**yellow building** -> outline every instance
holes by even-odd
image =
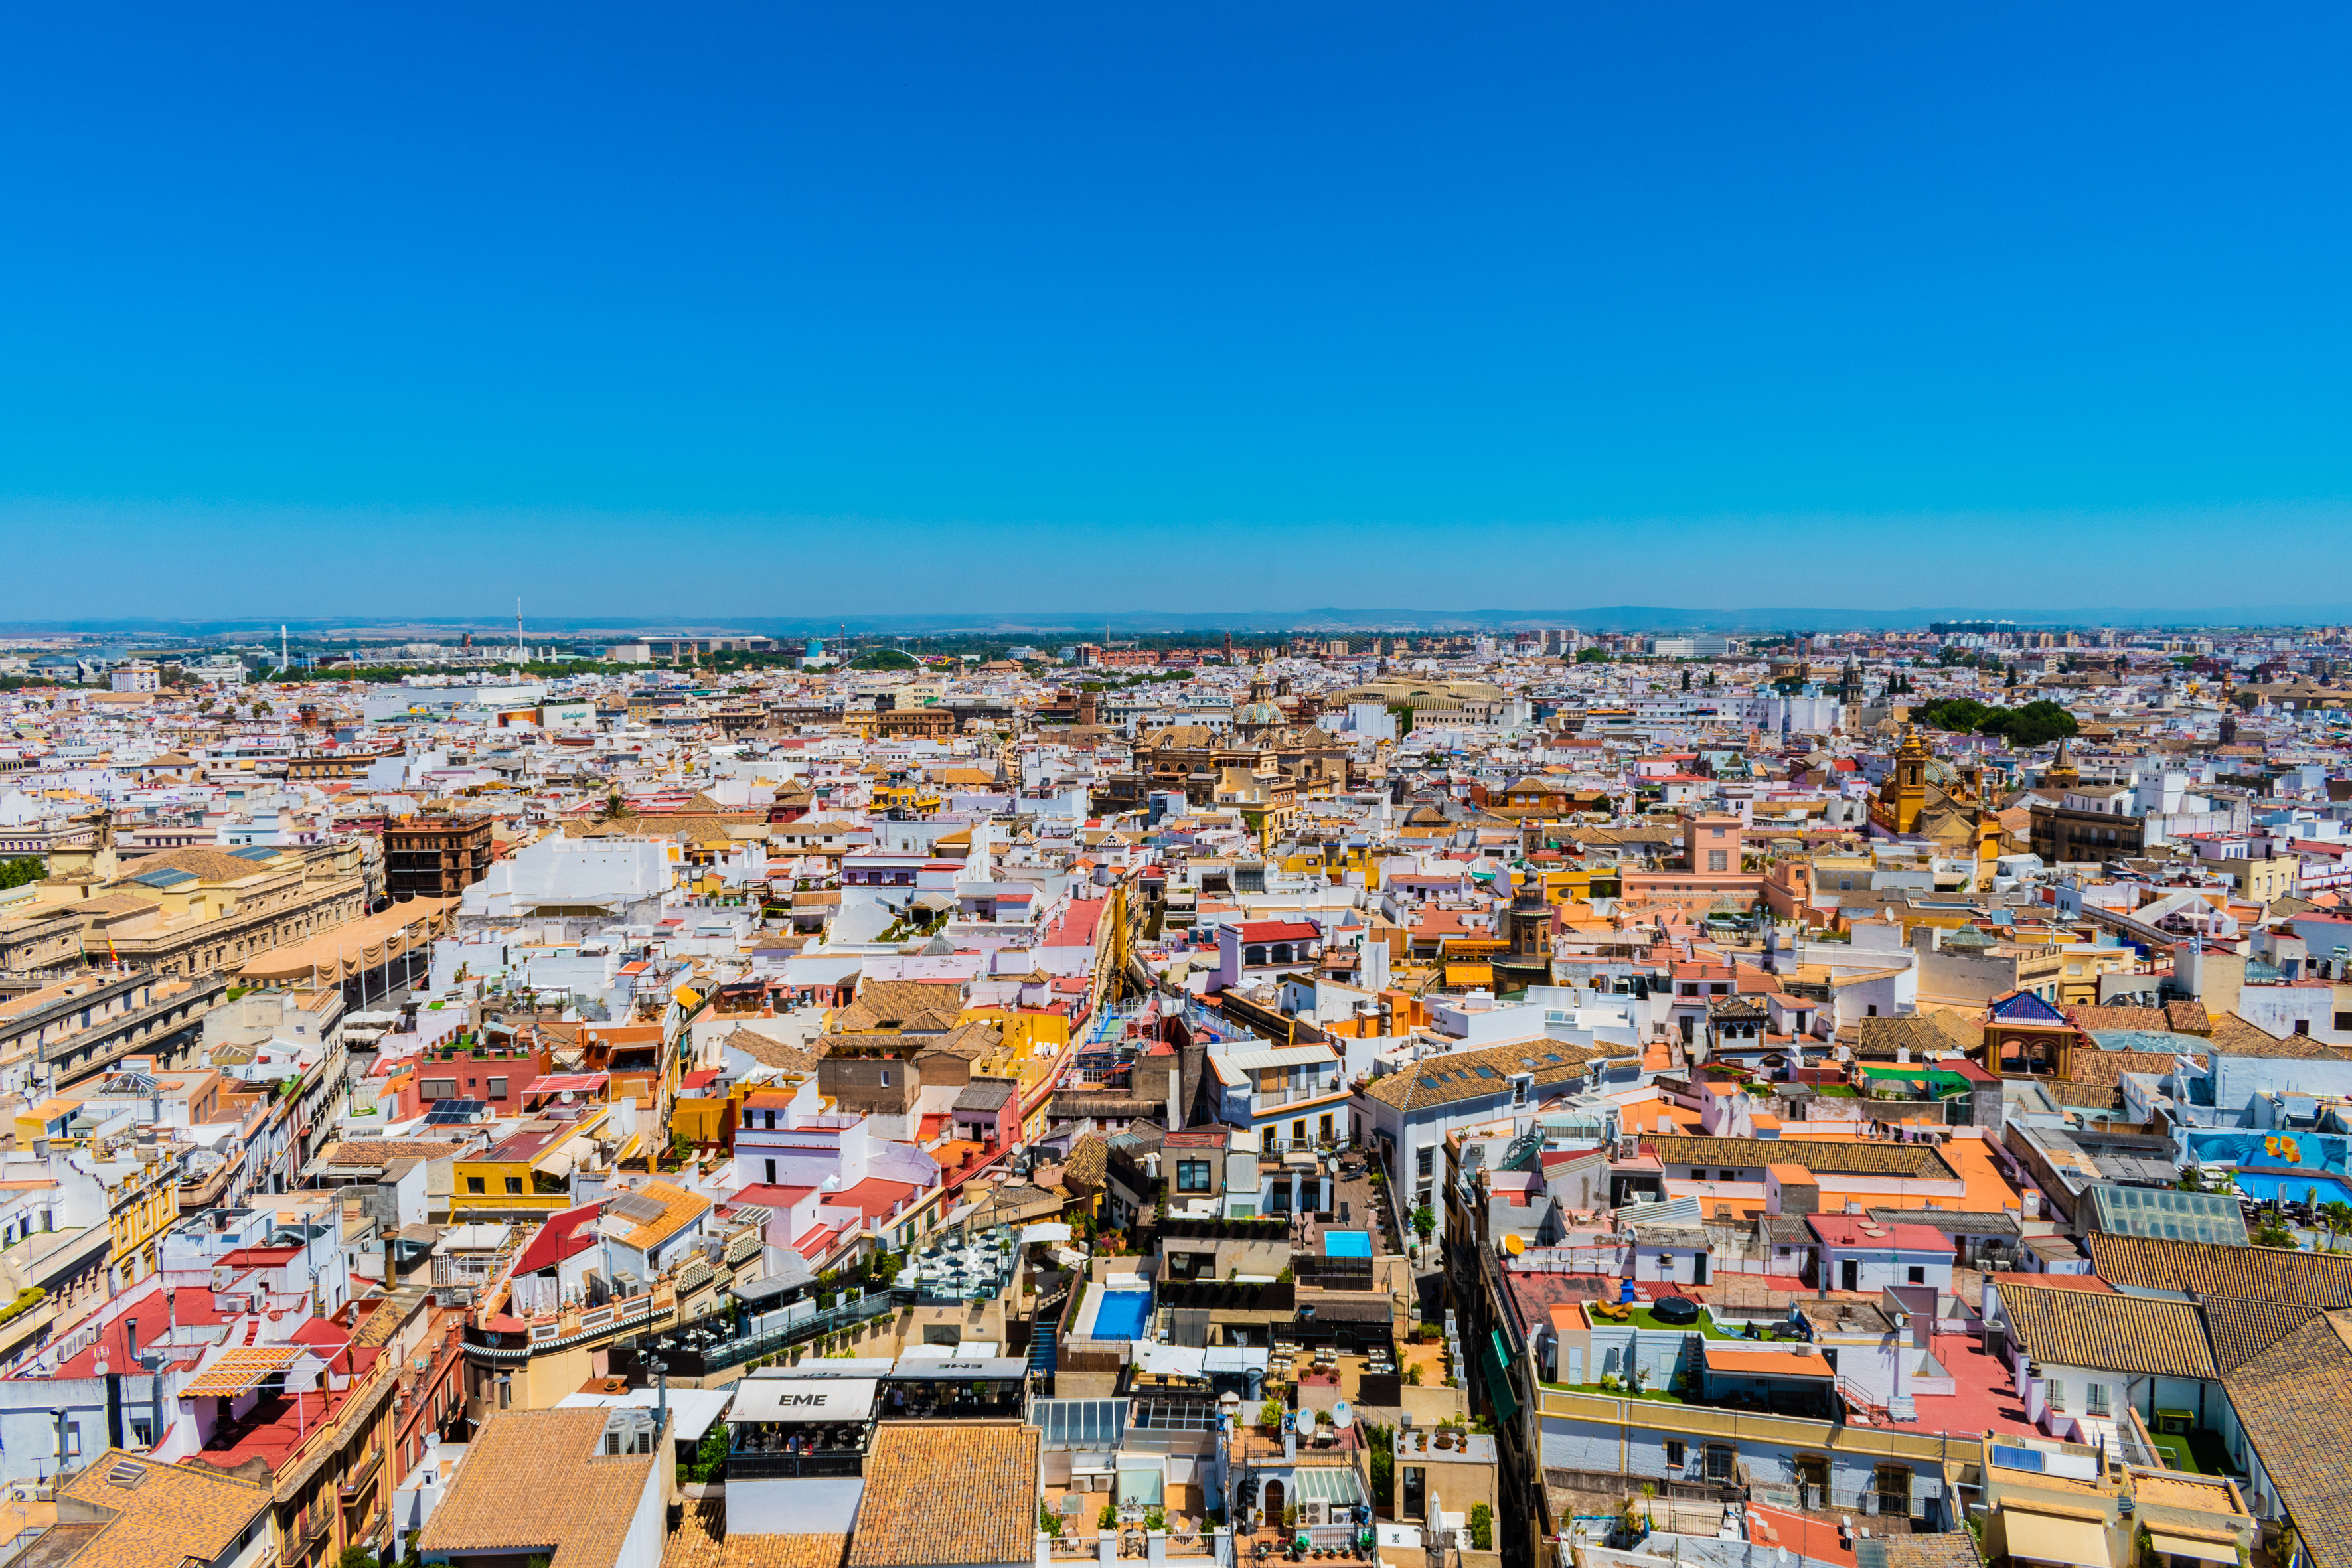
[[[903,810],[923,817],[936,815],[943,806],[943,795],[937,788],[926,783],[907,782],[877,785],[871,792],[872,808],[883,810]]]
[[[610,1112],[601,1108],[576,1122],[535,1127],[511,1134],[473,1158],[452,1163],[451,1217],[454,1224],[558,1211],[571,1205],[569,1177],[574,1166],[596,1152],[596,1142],[604,1135]]]
[[[157,1270],[156,1241],[178,1218],[178,1183],[173,1169],[155,1161],[135,1166],[118,1182],[109,1184],[110,1273],[114,1289],[119,1291],[150,1276]]]

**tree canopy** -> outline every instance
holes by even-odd
[[[2020,750],[2032,750],[2078,731],[2078,723],[2072,714],[2054,702],[2041,699],[2017,708],[1990,707],[1969,697],[1944,699],[1926,704],[1918,711],[1919,720],[1932,728],[1948,732],[2000,735]]]

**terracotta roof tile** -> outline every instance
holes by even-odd
[[[2232,1408],[2263,1468],[2293,1520],[2305,1553],[2316,1568],[2352,1568],[2352,1442],[2342,1421],[2315,1418],[2315,1414],[2352,1407],[2352,1321],[2342,1312],[2315,1317],[2222,1380]]]
[[[1040,1465],[1039,1431],[1021,1422],[885,1422],[878,1426],[866,1467],[865,1484],[847,1568],[926,1568],[932,1564],[1028,1563],[1034,1557]]]
[[[2045,1363],[2147,1375],[2212,1379],[2219,1375],[2194,1303],[2061,1289],[2048,1289],[2004,1282],[2000,1288],[2000,1303],[2015,1336],[2032,1358]]]
[[[189,1558],[208,1561],[226,1558],[241,1534],[268,1508],[272,1495],[266,1487],[206,1468],[165,1464],[116,1448],[109,1448],[61,1487],[59,1500],[107,1511],[101,1527],[71,1559],[77,1568],[177,1568]]]
[[[567,1568],[608,1568],[615,1560],[653,1474],[656,1455],[607,1456],[597,1452],[611,1412],[600,1408],[494,1413],[485,1423],[420,1537],[419,1549],[428,1554],[547,1553]],[[669,1439],[666,1433],[654,1445],[665,1463]]]
[[[2118,1287],[2190,1291],[2197,1295],[2288,1302],[2329,1309],[2352,1306],[2352,1255],[2330,1255],[2095,1232],[2086,1238],[2097,1276]]]

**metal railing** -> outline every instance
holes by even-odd
[[[695,1348],[632,1347],[635,1354],[658,1357],[670,1373],[682,1376],[702,1376],[796,1346],[819,1336],[887,1314],[898,1305],[894,1291],[873,1292],[852,1303],[814,1312],[804,1318],[756,1333]]]

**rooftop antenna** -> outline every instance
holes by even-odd
[[[522,601],[519,595],[517,602],[517,659],[519,664],[528,663],[527,654],[525,647],[522,614]]]

